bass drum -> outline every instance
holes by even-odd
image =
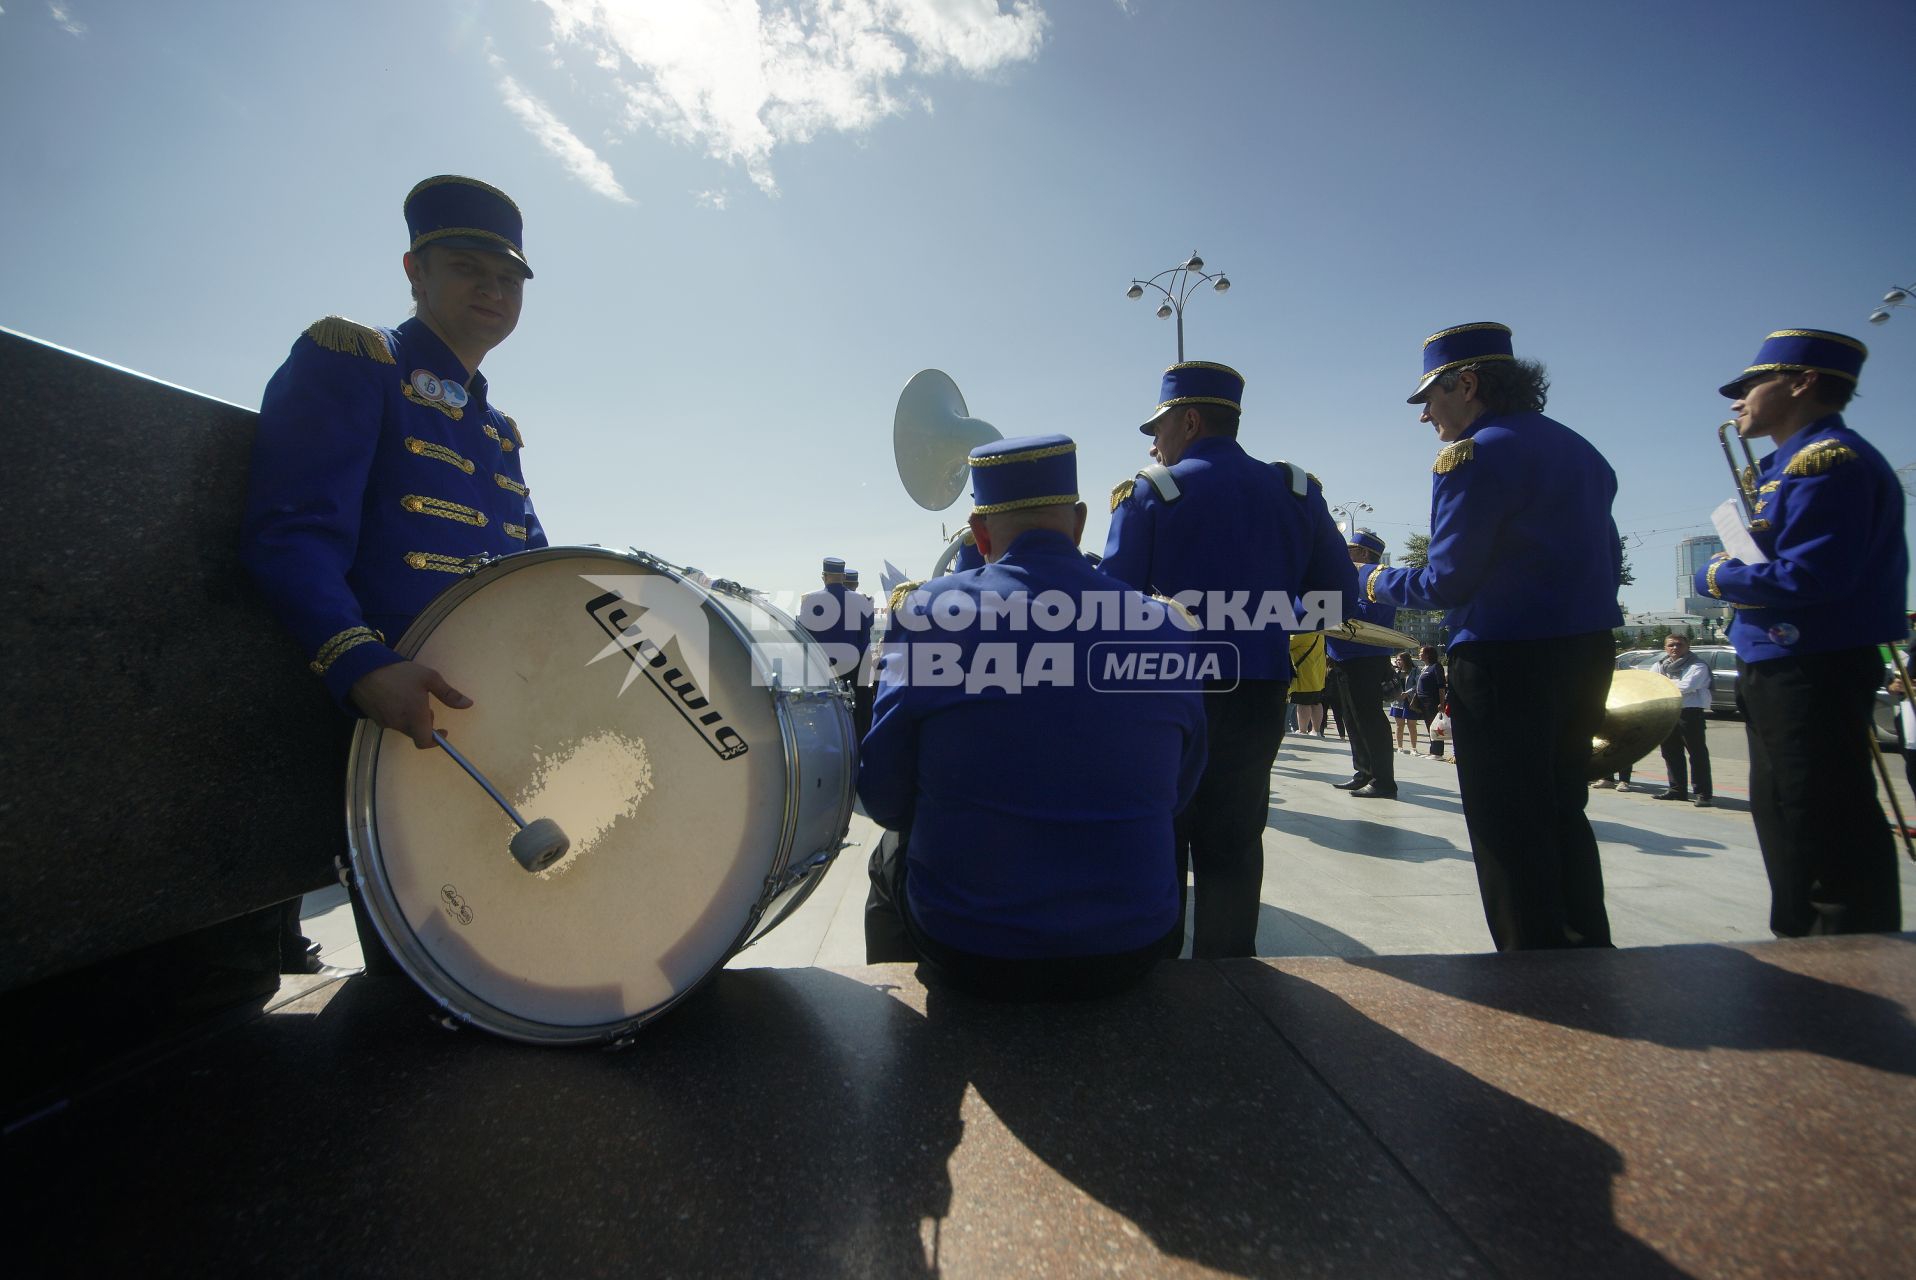
[[[485,563],[433,600],[395,648],[436,669],[475,703],[465,711],[435,705],[436,724],[528,822],[549,817],[569,835],[569,852],[542,872],[527,872],[508,850],[517,826],[444,750],[419,751],[404,735],[360,723],[347,774],[352,872],[376,928],[400,966],[452,1016],[513,1039],[546,1044],[605,1043],[660,1015],[798,905],[816,885],[844,840],[852,813],[855,752],[848,702],[830,676],[828,656],[796,622],[756,594],[728,582],[712,584],[650,556],[586,548],[544,548]]]

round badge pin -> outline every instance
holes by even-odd
[[[463,408],[467,403],[469,398],[466,389],[460,384],[453,381],[445,381],[440,384],[444,402],[454,408]]]
[[[1787,623],[1778,623],[1767,630],[1768,637],[1776,644],[1786,647],[1794,646],[1800,639],[1800,631],[1795,625]]]
[[[411,376],[411,384],[415,392],[422,398],[429,401],[436,401],[442,398],[443,386],[438,378],[425,369],[416,369]]]

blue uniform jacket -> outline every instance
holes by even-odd
[[[1363,657],[1386,656],[1398,651],[1395,647],[1363,644],[1333,634],[1327,641],[1327,656],[1333,661],[1344,661]],[[1355,604],[1352,615],[1364,621],[1395,629],[1397,608],[1388,602],[1362,599]],[[1368,566],[1359,571],[1368,574]]]
[[[1904,496],[1891,467],[1878,451],[1833,413],[1809,425],[1764,459],[1760,466],[1758,508],[1751,533],[1769,563],[1752,565],[1733,559],[1714,560],[1695,573],[1696,590],[1735,605],[1727,637],[1744,662],[1854,648],[1902,639],[1906,633],[1905,594],[1908,571]]]
[[[1146,593],[1180,597],[1204,625],[1206,639],[1227,640],[1238,646],[1244,679],[1288,680],[1293,675],[1287,634],[1275,624],[1246,632],[1236,618],[1210,608],[1217,592],[1241,598],[1247,620],[1256,624],[1260,602],[1278,594],[1289,597],[1301,616],[1305,591],[1329,591],[1340,598],[1339,622],[1355,607],[1357,580],[1343,537],[1329,513],[1318,481],[1311,479],[1302,498],[1292,491],[1289,469],[1252,459],[1234,438],[1199,437],[1169,471],[1181,495],[1168,503],[1149,480],[1126,481],[1115,494],[1102,571]],[[1186,592],[1203,593],[1204,599],[1193,604]]]
[[[873,625],[873,604],[870,598],[839,583],[831,583],[801,598],[798,620],[830,656],[834,675],[847,678],[856,671],[870,642]]]
[[[1161,605],[1130,592],[1086,563],[1068,537],[1035,529],[1020,536],[997,563],[932,580],[910,596],[887,632],[871,727],[862,746],[857,789],[869,815],[886,828],[909,831],[907,907],[923,932],[948,946],[980,955],[1029,958],[1117,953],[1145,946],[1169,931],[1177,917],[1172,822],[1195,790],[1204,762],[1204,715],[1195,680],[1113,676],[1112,653],[1191,654],[1190,639]],[[939,600],[1060,592],[1082,605],[1092,595],[1128,600],[1136,627],[1120,629],[1107,609],[1092,629],[986,628],[979,617],[953,631],[938,625]],[[1000,672],[1030,673],[1043,645],[1064,651],[1057,681],[1008,690],[913,678],[946,660],[975,675],[992,664],[990,646],[1002,646]]]
[[[1617,478],[1604,457],[1577,433],[1538,412],[1481,418],[1439,453],[1434,470],[1430,544],[1426,567],[1369,568],[1364,577],[1366,598],[1411,608],[1446,610],[1450,644],[1556,638],[1616,628],[1623,619],[1617,602],[1622,550],[1612,515]]]
[[[514,422],[489,404],[484,376],[467,377],[463,364],[421,320],[411,318],[396,329],[373,328],[330,317],[309,328],[267,385],[260,410],[244,521],[242,557],[279,619],[308,655],[312,669],[341,704],[359,676],[400,659],[390,646],[428,602],[454,581],[468,557],[506,554],[547,545],[519,466],[522,441]]]

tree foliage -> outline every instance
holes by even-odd
[[[1420,532],[1412,532],[1405,539],[1402,556],[1405,566],[1420,569],[1428,567],[1430,535]]]

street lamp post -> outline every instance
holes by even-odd
[[[1200,284],[1209,282],[1213,291],[1221,293],[1230,289],[1230,282],[1222,272],[1205,273],[1203,261],[1194,250],[1189,259],[1146,280],[1133,279],[1126,296],[1134,300],[1142,297],[1147,288],[1157,290],[1164,298],[1154,313],[1161,319],[1175,315],[1177,323],[1177,361],[1184,363],[1183,314],[1187,302]],[[1168,283],[1159,283],[1168,277]]]
[[[1908,285],[1896,286],[1885,294],[1882,305],[1868,317],[1870,324],[1882,325],[1889,320],[1893,309],[1910,302],[1916,295],[1916,282]]]
[[[1352,502],[1333,506],[1330,510],[1345,535],[1347,543],[1354,537],[1358,512],[1374,515],[1374,510],[1369,504],[1361,502]]]

